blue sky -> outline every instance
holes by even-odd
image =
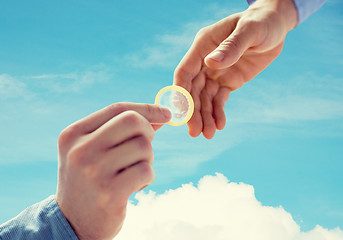
[[[73,122],[114,102],[125,101],[153,103],[156,93],[163,87],[172,84],[173,71],[187,50],[198,30],[224,17],[247,8],[246,2],[242,0],[226,1],[105,1],[81,1],[74,0],[55,3],[43,1],[0,1],[0,191],[0,223],[10,219],[26,207],[56,192],[57,160],[56,141],[60,131]],[[289,212],[302,231],[309,231],[317,225],[330,229],[337,227],[343,228],[343,49],[343,3],[339,0],[328,0],[322,9],[288,34],[283,52],[266,70],[242,88],[232,93],[226,107],[228,123],[226,128],[209,141],[201,137],[194,139],[188,136],[186,126],[177,127],[165,126],[156,135],[154,142],[156,181],[145,190],[162,194],[169,189],[174,189],[190,182],[197,183],[203,176],[221,173],[231,182],[241,182],[253,186],[257,200],[264,206],[282,207]]]

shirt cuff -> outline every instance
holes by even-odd
[[[293,0],[294,3],[296,7],[298,14],[298,24],[302,23],[304,21],[311,15],[315,12],[322,7],[326,0],[310,0],[312,1],[306,0]]]
[[[16,217],[0,226],[0,239],[4,240],[17,239],[35,240],[56,239],[61,240],[63,239],[78,240],[78,239],[72,228],[58,206],[54,196],[50,196],[50,197],[42,201],[31,206],[25,210]]]
[[[322,7],[326,0],[292,0],[297,10],[298,18],[298,23],[296,24],[299,24],[306,20],[307,18],[315,12]],[[256,1],[257,0],[247,0],[248,4],[250,5]]]

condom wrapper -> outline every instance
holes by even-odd
[[[194,103],[192,98],[189,92],[180,86],[172,85],[173,86],[168,86],[161,89],[156,96],[155,100],[155,104],[168,109],[171,111],[172,117],[170,121],[166,123],[173,126],[178,126],[184,124],[188,122],[192,116],[194,111]]]

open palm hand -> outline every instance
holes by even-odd
[[[191,47],[180,63],[175,72],[174,77],[174,83],[183,87],[190,92],[194,100],[195,106],[194,114],[188,124],[190,136],[196,137],[202,132],[205,138],[210,139],[214,136],[216,130],[222,130],[225,126],[226,120],[224,108],[231,92],[243,86],[243,84],[251,80],[262,71],[281,53],[287,32],[295,26],[296,16],[294,21],[286,21],[275,9],[281,6],[275,6],[268,4],[261,0],[252,5],[250,8],[243,12],[232,15],[218,22],[199,31]],[[292,10],[296,15],[295,9]]]

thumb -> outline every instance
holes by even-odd
[[[152,127],[153,127],[154,131],[156,131],[162,127],[166,122],[170,121],[172,115],[170,110],[166,108],[157,106],[158,105],[152,105],[152,107],[158,109],[158,113],[156,117],[154,119],[152,118],[149,119],[150,122]]]
[[[167,122],[171,119],[171,113],[169,109],[165,108],[155,104],[139,104],[137,108],[134,110],[136,111],[144,117],[153,125],[162,125]]]
[[[166,123],[171,120],[172,115],[169,109],[162,107],[158,105],[154,104],[128,103],[130,104],[128,110],[131,110],[136,112],[146,119],[151,125],[155,132],[159,129]]]
[[[206,65],[213,69],[220,69],[227,68],[231,66],[237,62],[247,49],[251,47],[255,40],[256,35],[253,33],[256,31],[251,31],[247,28],[236,28],[230,35],[229,37],[224,40],[221,44],[204,59]]]

